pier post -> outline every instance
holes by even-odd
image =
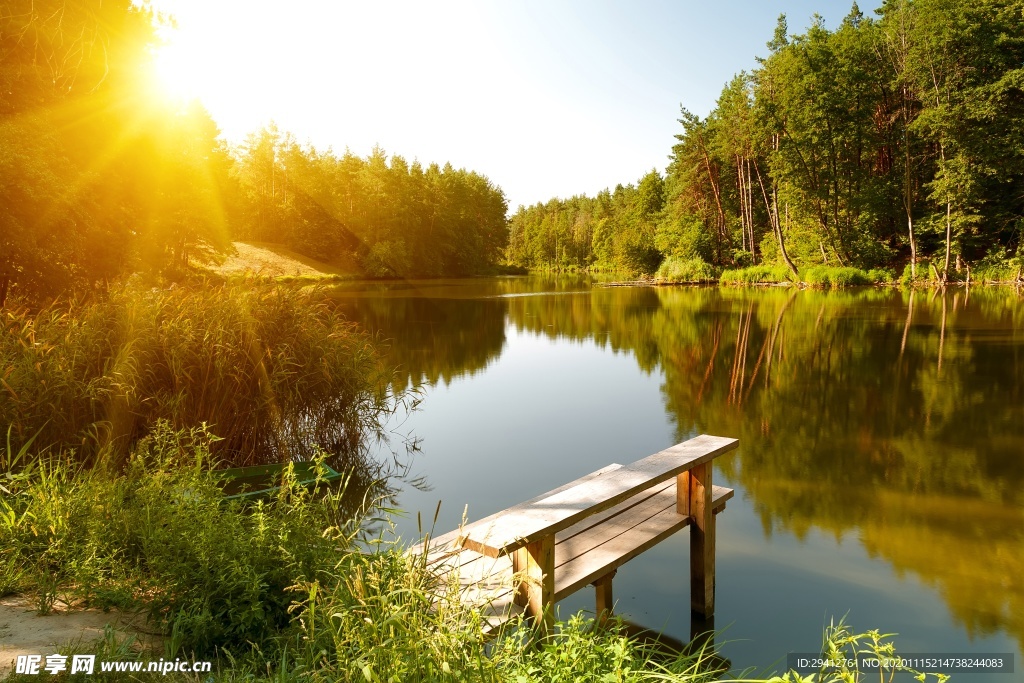
[[[525,607],[525,614],[546,634],[552,633],[554,623],[554,535],[549,535],[513,552],[512,556],[513,572],[522,578],[517,590],[515,602]]]
[[[596,614],[599,622],[605,623],[611,615],[613,607],[613,595],[612,582],[617,570],[614,570],[596,580],[593,584],[595,588],[596,596]]]
[[[690,530],[690,557],[691,609],[694,614],[706,619],[714,616],[715,572],[715,522],[712,507],[712,463],[709,461],[677,476],[677,513],[689,515],[692,519]]]

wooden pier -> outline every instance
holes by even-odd
[[[733,490],[712,485],[712,459],[739,446],[736,439],[702,435],[628,465],[613,464],[546,493],[426,542],[412,551],[426,554],[426,563],[437,578],[437,599],[453,596],[453,589],[462,603],[480,611],[492,631],[516,615],[524,614],[547,631],[553,626],[554,603],[588,585],[595,585],[597,615],[608,615],[613,607],[612,580],[618,567],[685,527],[690,525],[690,564],[691,608],[695,618],[708,621],[714,614],[715,576],[715,515],[723,510]]]

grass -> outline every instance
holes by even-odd
[[[5,494],[0,500],[0,544],[9,563],[5,570],[10,590],[145,611],[152,626],[165,633],[164,652],[138,653],[110,633],[93,647],[73,646],[75,652],[91,651],[102,657],[215,660],[215,672],[203,680],[226,681],[580,681],[711,681],[718,676],[710,652],[668,655],[627,636],[618,620],[605,627],[579,615],[558,623],[555,632],[541,639],[521,621],[495,639],[486,638],[478,615],[466,609],[434,579],[423,560],[364,532],[366,515],[374,508],[366,497],[356,510],[346,506],[344,491],[305,490],[286,475],[280,495],[270,501],[247,505],[225,502],[211,475],[210,435],[203,430],[179,431],[163,422],[134,448],[123,473],[87,468],[62,454],[22,461],[28,451],[2,451]],[[852,637],[842,624],[826,633],[825,651],[888,648],[885,637],[871,632]],[[861,681],[840,672],[826,672],[819,681]],[[172,675],[172,680],[196,680],[188,675]],[[39,599],[41,612],[49,597]]]
[[[740,285],[782,283],[792,282],[792,274],[786,266],[762,264],[739,269],[726,269],[721,276],[719,282],[724,285]]]
[[[801,279],[812,287],[835,288],[870,285],[880,281],[885,282],[891,278],[882,271],[866,271],[858,268],[850,267],[822,266],[813,266],[800,271]]]
[[[668,257],[662,263],[655,275],[656,280],[675,283],[708,283],[717,281],[720,277],[717,269],[699,258],[685,259],[674,257]]]
[[[857,268],[818,265],[804,268],[799,270],[799,282],[811,287],[826,288],[839,288],[877,284],[886,284],[894,282],[894,275],[889,271],[877,269],[867,271]],[[778,284],[791,283],[796,280],[789,269],[785,266],[763,264],[746,268],[727,270],[722,273],[719,283],[727,285]]]
[[[130,284],[113,289],[103,300],[90,303],[56,303],[37,311],[12,306],[0,311],[0,424],[7,425],[14,450],[35,438],[35,449],[69,453],[89,463],[101,455],[117,463],[162,419],[181,430],[205,424],[220,437],[213,450],[221,460],[238,465],[309,458],[317,448],[331,453],[342,467],[360,460],[364,435],[377,432],[396,401],[378,391],[386,374],[371,338],[338,315],[320,293],[295,286],[249,282],[238,284],[197,283],[163,291]]]

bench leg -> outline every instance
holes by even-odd
[[[599,622],[604,623],[612,613],[613,605],[613,595],[612,580],[616,573],[616,569],[601,577],[593,583],[596,594],[596,613]]]
[[[691,609],[694,614],[707,619],[714,615],[715,574],[715,523],[711,500],[712,494],[712,462],[707,462],[679,475],[677,482],[677,512],[692,517],[690,536]]]
[[[513,571],[525,578],[518,587],[515,602],[524,606],[526,615],[546,634],[553,630],[554,620],[554,535],[526,545],[512,554]]]

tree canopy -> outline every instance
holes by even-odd
[[[791,36],[785,16],[781,16],[759,67],[726,83],[714,109],[704,118],[682,109],[681,127],[664,176],[653,171],[635,186],[523,208],[514,216],[507,256],[511,263],[559,268],[597,266],[651,273],[663,257],[696,258],[723,268],[764,262],[805,266],[907,267],[916,272],[919,260],[930,259],[945,280],[963,265],[988,259],[1019,258],[1024,219],[1024,1],[998,0],[964,3],[947,0],[887,0],[874,18],[866,17],[854,3],[848,16],[832,31],[816,15],[805,33]],[[659,186],[658,201],[649,201],[654,186]]]
[[[506,201],[501,190],[482,175],[446,164],[424,166],[375,150],[366,159],[303,147],[272,125],[253,133],[240,148],[229,148],[209,114],[198,103],[184,104],[159,91],[154,74],[154,55],[160,44],[156,28],[162,19],[128,0],[87,0],[71,3],[54,0],[14,0],[0,6],[0,306],[12,291],[37,301],[60,294],[105,288],[110,280],[140,271],[179,275],[197,258],[228,247],[234,238],[281,242],[310,257],[351,262],[356,269],[377,277],[481,273],[498,260],[507,240]]]

